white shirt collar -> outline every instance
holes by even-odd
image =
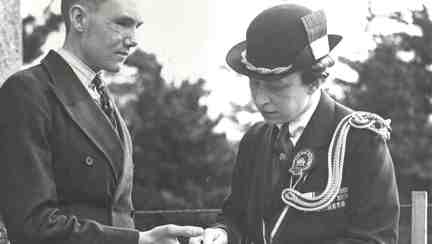
[[[321,91],[322,90],[318,89],[311,95],[311,103],[307,110],[302,113],[299,117],[289,123],[289,129],[291,136],[290,138],[294,146],[295,146],[298,141],[316,109],[319,103],[321,95]],[[280,124],[276,125],[280,128]]]
[[[87,65],[84,62],[71,52],[63,48],[60,48],[57,52],[69,65],[77,76],[78,78],[89,93],[92,98],[98,100],[99,98],[99,94],[91,87],[91,83],[96,76],[98,74],[95,72]]]
[[[295,145],[299,139],[310,120],[317,107],[318,106],[321,95],[321,91],[322,90],[318,89],[312,94],[311,98],[311,103],[309,107],[306,111],[305,111],[296,119],[289,124],[289,129],[292,134],[293,145],[294,144]]]

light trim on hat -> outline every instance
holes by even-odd
[[[315,60],[317,60],[329,54],[330,50],[329,41],[327,33],[327,19],[324,10],[320,10],[307,15],[302,17],[301,20],[304,26],[308,39],[311,50]]]
[[[241,61],[245,66],[248,70],[259,73],[260,74],[268,75],[271,74],[281,74],[286,72],[292,69],[293,65],[292,64],[287,66],[278,67],[271,69],[263,67],[257,67],[248,61],[246,55],[247,57],[247,53],[245,49],[241,54]]]
[[[329,54],[330,53],[330,49],[328,35],[326,35],[310,43],[310,48],[311,46],[312,53],[315,59],[316,60],[317,60]]]

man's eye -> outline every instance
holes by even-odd
[[[138,23],[132,20],[127,19],[125,20],[118,20],[113,22],[118,26],[125,28],[133,28],[138,29],[138,27],[140,27],[142,23],[140,22],[138,22]]]
[[[123,27],[128,27],[128,23],[125,21],[117,21],[116,24]]]
[[[134,26],[135,24],[136,23],[132,20],[128,18],[119,18],[113,21],[115,24],[119,26],[128,28]]]

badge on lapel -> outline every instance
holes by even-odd
[[[302,150],[297,153],[294,158],[290,169],[289,170],[290,173],[295,176],[300,176],[304,175],[304,172],[310,169],[312,165],[313,159],[314,161],[314,156],[311,150],[305,149],[307,150]]]

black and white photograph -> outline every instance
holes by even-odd
[[[432,178],[432,2],[428,0],[231,0],[0,0],[0,244],[425,244],[429,243]]]

